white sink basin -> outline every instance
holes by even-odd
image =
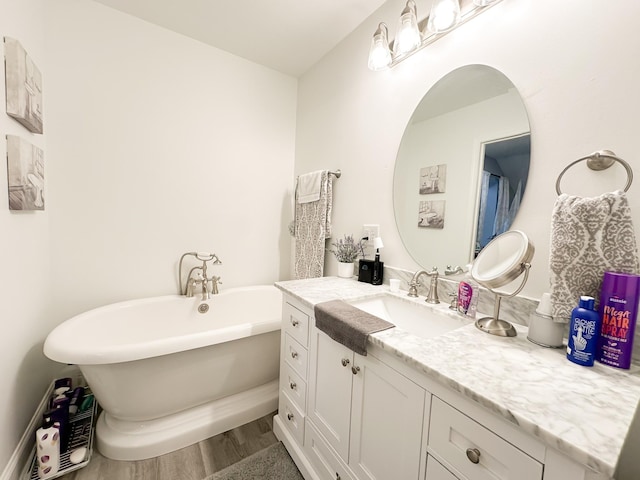
[[[366,312],[388,321],[408,332],[423,338],[432,338],[469,324],[471,321],[459,316],[451,317],[437,311],[425,305],[391,295],[385,294],[374,297],[347,302]]]

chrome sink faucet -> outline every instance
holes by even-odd
[[[428,303],[436,304],[440,303],[438,295],[438,281],[439,275],[437,267],[433,267],[431,271],[421,270],[417,271],[413,276],[409,284],[409,292],[407,295],[411,297],[418,297],[417,288],[420,284],[419,280],[422,275],[426,275],[431,277],[427,298],[424,300]]]
[[[461,273],[465,273],[464,272],[463,268],[457,265],[454,267],[449,266],[451,265],[447,265],[445,269],[445,275],[453,275]]]

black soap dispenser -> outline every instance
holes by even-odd
[[[382,241],[380,237],[376,237],[374,240],[374,247],[376,248],[376,252],[373,264],[372,273],[372,285],[382,285],[383,279],[383,267],[384,263],[380,261],[379,249],[384,247]]]

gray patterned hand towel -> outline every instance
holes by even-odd
[[[570,319],[572,309],[576,306],[581,295],[588,295],[598,299],[604,272],[609,271],[624,273],[638,273],[639,269],[638,254],[630,208],[626,195],[621,191],[615,191],[591,198],[586,198],[561,194],[557,199],[553,208],[550,256],[550,289],[553,318],[558,321]]]
[[[315,201],[307,201],[301,202],[299,198],[299,183],[296,184],[295,201],[295,215],[294,226],[295,246],[294,279],[314,278],[323,276],[325,253],[325,239],[331,236],[332,225],[331,220],[332,213],[333,191],[332,183],[333,177],[328,170],[323,170],[321,176],[319,198]]]

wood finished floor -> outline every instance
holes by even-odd
[[[88,466],[62,477],[66,480],[200,480],[252,454],[278,442],[272,430],[274,412],[255,421],[174,452],[155,458],[137,461],[117,461],[103,457],[95,447]]]

